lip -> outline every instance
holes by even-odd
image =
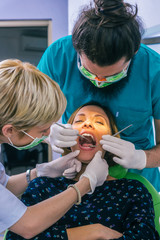
[[[95,148],[87,147],[82,147],[84,146],[80,145],[79,140],[78,138],[78,142],[79,148],[85,151],[94,151],[96,147]],[[90,131],[81,131],[80,134],[83,135],[84,133],[92,135],[95,141],[96,141],[96,146],[97,144],[97,140],[94,134]]]

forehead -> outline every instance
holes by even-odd
[[[81,60],[82,65],[90,72],[96,75],[108,76],[116,74],[122,71],[125,66],[126,62],[126,58],[124,57],[123,57],[117,62],[111,65],[105,66],[103,66],[103,67],[96,64],[89,60],[85,54],[81,54],[80,58]]]
[[[108,123],[109,121],[108,117],[107,115],[101,107],[93,105],[88,105],[90,106],[85,106],[80,109],[77,113],[76,116],[79,115],[84,114],[85,116],[89,116],[100,115],[105,118]]]

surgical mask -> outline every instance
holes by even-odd
[[[14,145],[9,137],[8,138],[9,141],[11,146],[17,149],[18,150],[26,150],[36,146],[47,138],[49,136],[43,136],[40,138],[35,137],[37,138],[35,138],[30,135],[24,131],[21,131],[28,136],[34,140],[29,144],[24,146],[18,147]]]
[[[77,57],[77,64],[78,68],[82,75],[91,81],[96,87],[100,88],[105,87],[111,85],[111,84],[119,81],[127,76],[128,69],[130,64],[130,60],[127,67],[126,69],[126,67],[119,73],[112,76],[106,77],[102,79],[100,79],[95,75],[91,73],[86,69],[85,68],[82,64],[81,66],[80,56],[78,54]]]

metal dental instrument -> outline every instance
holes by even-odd
[[[117,135],[130,127],[134,125],[132,124],[129,125],[116,133],[111,136],[116,136]]]
[[[114,137],[120,133],[124,131],[130,127],[134,125],[132,124],[131,124],[126,127],[122,129],[116,133],[112,135]],[[94,145],[88,145],[92,148],[97,147]]]
[[[65,129],[69,129],[67,128],[63,125],[61,124],[56,122],[55,124]],[[78,134],[76,135],[86,140],[87,142],[88,140],[88,139],[82,135]]]

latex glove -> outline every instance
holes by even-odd
[[[65,177],[70,179],[74,178],[78,171],[79,172],[81,169],[81,162],[80,162],[75,158],[79,153],[81,151],[77,150],[74,152],[72,152],[66,155],[50,162],[39,164],[36,165],[37,174],[38,178],[40,176],[45,176],[54,178],[57,177],[64,175]]]
[[[54,123],[51,127],[50,131],[50,135],[49,136],[45,141],[51,145],[53,151],[54,151],[61,154],[65,151],[61,148],[71,147],[77,144],[76,140],[77,138],[78,130],[72,129],[72,126],[69,124],[63,124],[67,129],[62,128],[62,127],[55,124]]]
[[[115,162],[126,168],[130,169],[130,168],[134,169],[138,169],[141,170],[146,167],[146,155],[144,151],[142,150],[136,150],[134,144],[130,142],[108,135],[103,135],[102,138],[102,140],[100,140],[100,144],[102,144],[102,148],[107,151],[117,156],[115,157],[113,157],[114,163]]]
[[[89,194],[93,193],[96,187],[102,185],[106,179],[108,175],[108,166],[107,161],[101,158],[102,154],[101,150],[100,152],[99,150],[95,155],[91,162],[88,164],[86,168],[84,173],[80,176],[80,180],[83,177],[87,177],[89,179],[91,188],[91,192],[89,192]]]

